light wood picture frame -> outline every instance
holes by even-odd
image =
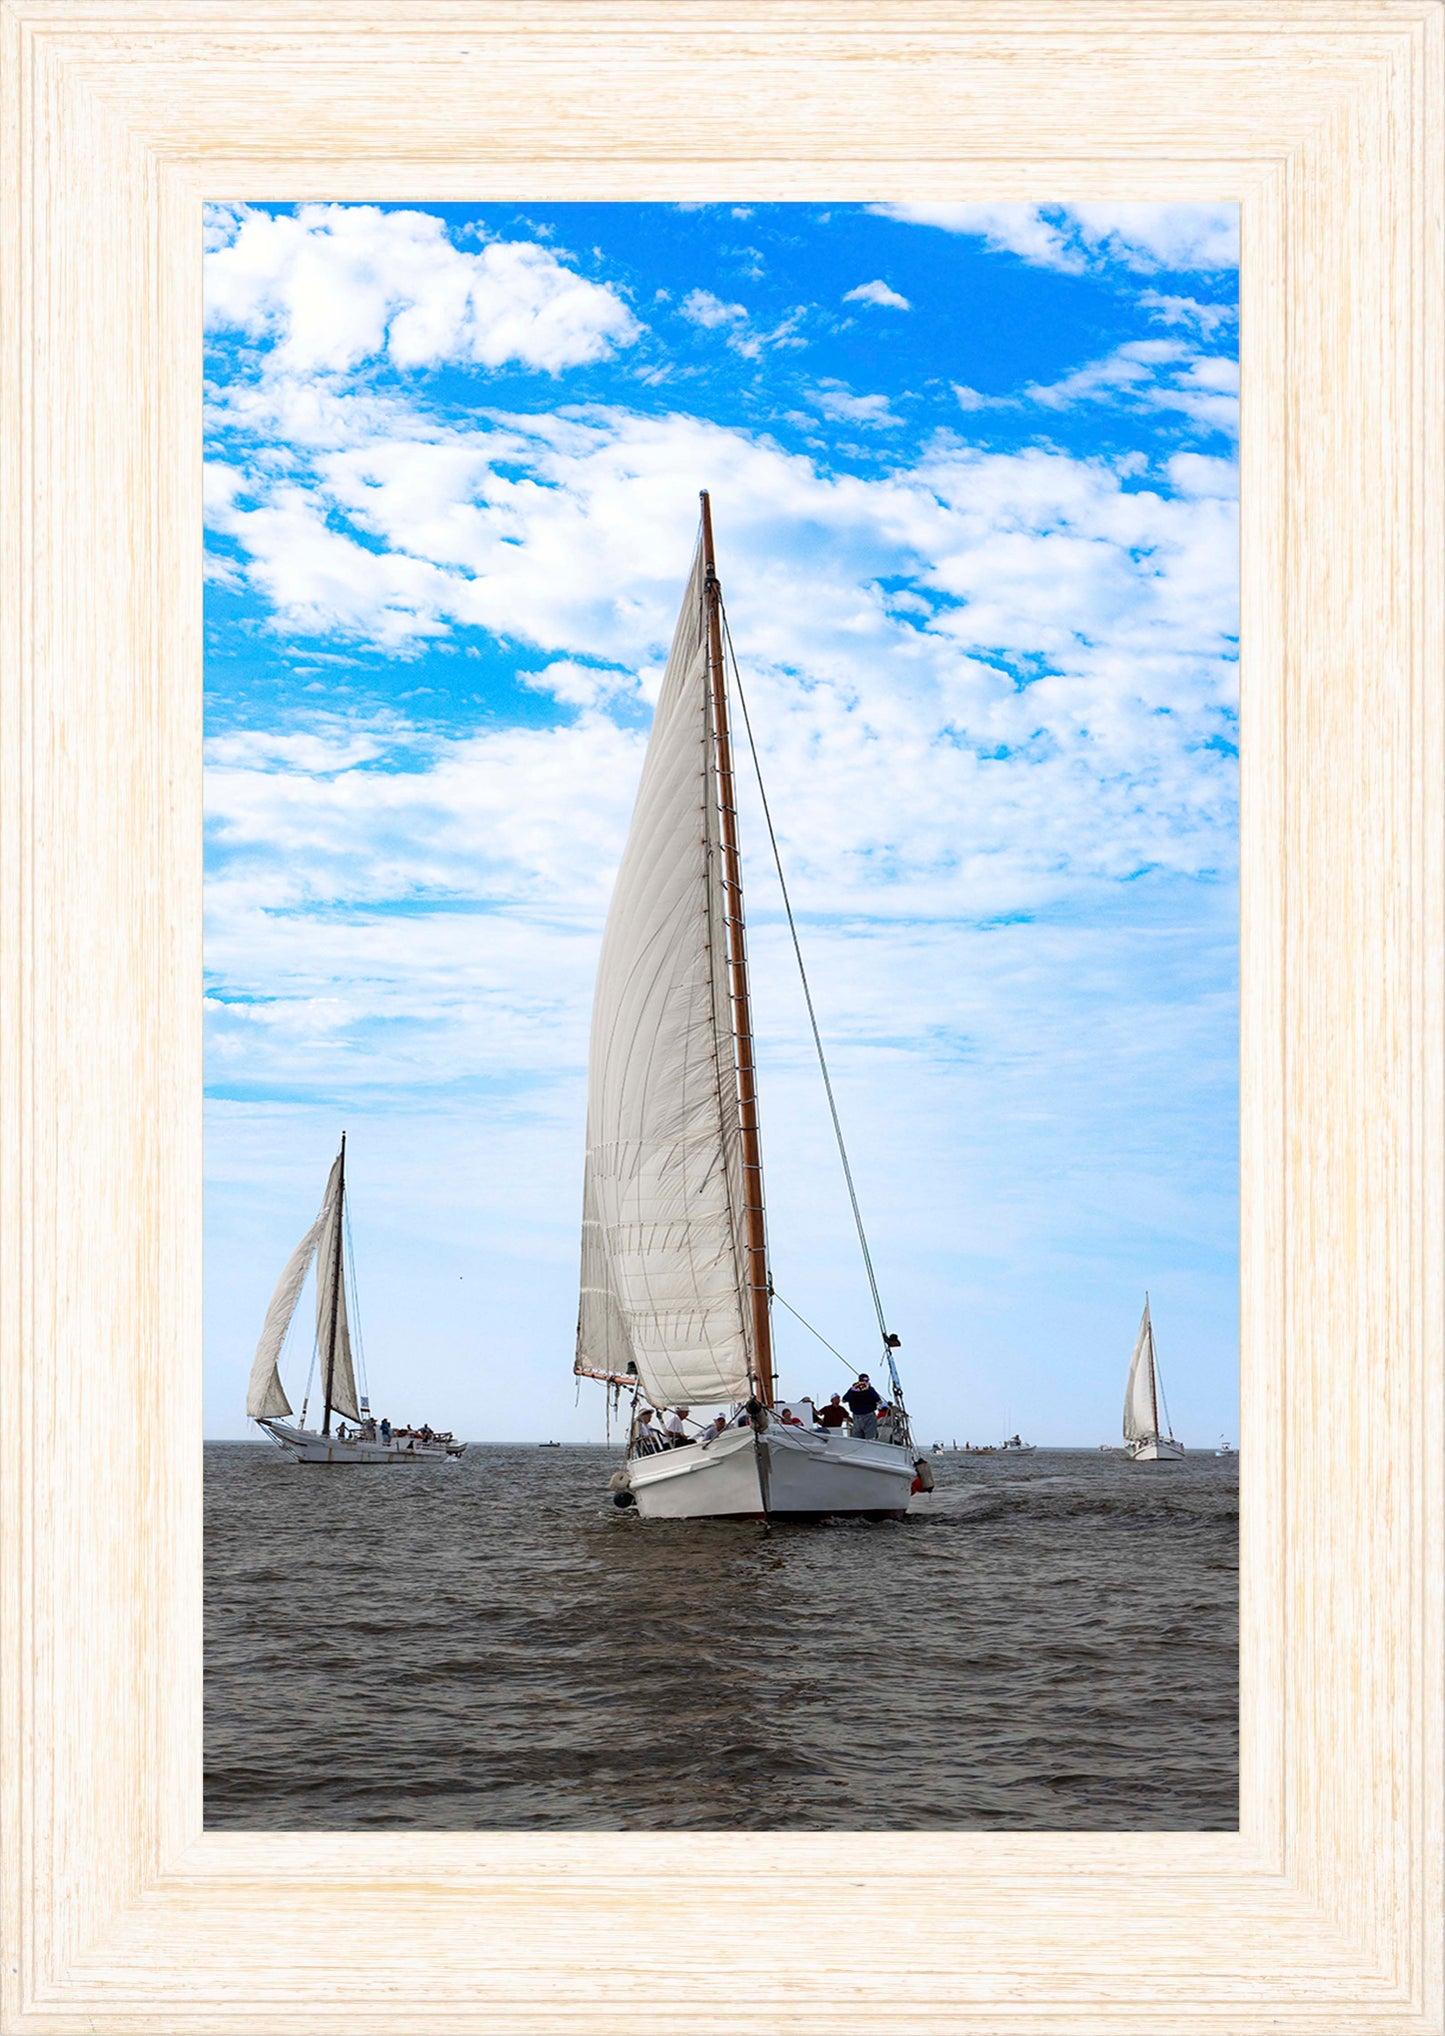
[[[844,2036],[844,2032],[1442,2030],[1442,890],[1445,890],[1442,10],[1438,0],[3,0],[3,1461],[4,2032],[718,2032],[718,2036]],[[1243,212],[1242,1820],[1238,1834],[203,1834],[201,1816],[200,208],[204,199],[1238,199]]]

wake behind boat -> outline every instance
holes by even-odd
[[[371,1415],[365,1391],[358,1395],[351,1333],[355,1288],[351,1272],[346,1213],[345,1133],[329,1176],[321,1211],[285,1265],[269,1305],[254,1360],[247,1397],[247,1414],[298,1462],[330,1465],[441,1462],[460,1455],[466,1446],[428,1428],[397,1428]],[[319,1365],[323,1408],[321,1429],[306,1427],[310,1382],[299,1422],[290,1420],[292,1409],[280,1379],[280,1361],[297,1304],[314,1260],[316,1267],[316,1332],[312,1366]],[[333,1430],[333,1415],[342,1417]]]
[[[888,1333],[863,1243],[892,1392],[886,1440],[873,1406],[831,1427],[814,1418],[811,1402],[781,1402],[775,1379],[760,1137],[720,588],[715,568],[709,499],[703,494],[701,533],[657,705],[632,822],[611,902],[597,974],[591,1036],[577,1372],[647,1396],[653,1408],[674,1410],[670,1437],[647,1432],[635,1399],[626,1467],[614,1481],[617,1499],[650,1517],[855,1513],[900,1515],[931,1473],[912,1443]],[[682,1424],[695,1408],[725,1408],[704,1435],[690,1441]]]
[[[1184,1458],[1185,1448],[1173,1436],[1166,1405],[1164,1425],[1160,1423],[1160,1389],[1148,1292],[1131,1360],[1124,1407],[1123,1428],[1126,1455],[1133,1462],[1174,1461]]]

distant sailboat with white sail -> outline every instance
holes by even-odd
[[[1123,1432],[1128,1459],[1135,1462],[1180,1460],[1185,1454],[1183,1445],[1174,1438],[1165,1405],[1163,1426],[1160,1422],[1160,1385],[1149,1301],[1147,1293],[1130,1365],[1124,1407]]]
[[[397,1429],[372,1417],[364,1391],[358,1395],[348,1296],[350,1261],[346,1204],[346,1140],[343,1132],[340,1149],[330,1171],[320,1212],[289,1258],[272,1295],[253,1362],[246,1413],[299,1462],[333,1465],[442,1461],[461,1454],[465,1445],[430,1430]],[[316,1267],[315,1343],[312,1364],[319,1368],[323,1410],[320,1430],[306,1427],[308,1401],[304,1399],[300,1422],[291,1421],[292,1408],[280,1378],[281,1356],[312,1262]]]
[[[670,1437],[645,1428],[635,1399],[626,1467],[613,1482],[618,1501],[652,1517],[904,1512],[913,1489],[931,1484],[931,1471],[912,1443],[888,1333],[859,1224],[890,1385],[887,1415],[867,1407],[849,1424],[824,1427],[807,1400],[784,1401],[776,1387],[758,1110],[720,588],[715,568],[709,500],[703,494],[701,532],[659,697],[630,831],[609,911],[595,990],[590,1055],[577,1372],[633,1391],[670,1416]],[[704,1406],[723,1410],[696,1440],[684,1424]]]

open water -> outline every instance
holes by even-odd
[[[474,1445],[456,1466],[335,1471],[297,1466],[269,1444],[206,1445],[206,1823],[213,1829],[1233,1829],[1237,1821],[1237,1461],[1205,1455],[1152,1467],[1093,1451],[1041,1451],[1028,1459],[935,1456],[936,1491],[905,1522],[800,1524],[645,1522],[611,1508],[606,1484],[618,1458],[604,1449]]]

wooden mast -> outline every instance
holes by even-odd
[[[747,1285],[752,1317],[756,1392],[764,1406],[771,1406],[775,1392],[773,1370],[760,1141],[735,792],[722,643],[720,585],[716,574],[709,495],[705,490],[700,496],[709,676],[716,748],[724,911],[727,939],[733,1034],[735,1038],[744,1192],[744,1231]]]
[[[339,1158],[338,1190],[334,1221],[335,1247],[333,1259],[333,1289],[330,1318],[327,1359],[324,1382],[324,1400],[323,1435],[329,1435],[331,1418],[341,1286],[343,1275],[343,1240],[345,1173],[345,1134],[343,1130]]]

